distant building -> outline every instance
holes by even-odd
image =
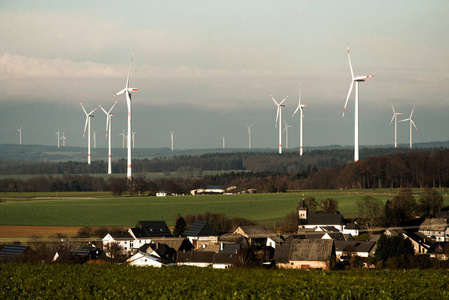
[[[429,218],[424,221],[419,228],[419,232],[430,238],[435,241],[440,242],[444,242],[449,241],[449,229],[447,220],[442,218]]]
[[[200,221],[196,221],[188,228],[186,232],[186,236],[196,249],[205,246],[218,243],[218,236],[219,236],[208,222]]]

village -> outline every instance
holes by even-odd
[[[359,225],[354,222],[347,222],[341,213],[309,213],[303,200],[297,211],[298,225],[297,231],[290,234],[280,234],[265,226],[256,225],[240,226],[231,232],[222,234],[217,233],[209,223],[204,221],[196,221],[183,232],[175,236],[164,221],[138,221],[135,227],[124,230],[108,232],[100,241],[80,244],[75,250],[72,242],[70,250],[66,241],[58,243],[49,258],[49,263],[82,263],[100,261],[106,261],[134,266],[147,266],[158,267],[183,266],[208,267],[222,269],[233,267],[252,267],[310,269],[379,268],[385,267],[376,251],[392,252],[384,241],[393,240],[396,248],[404,248],[397,243],[404,242],[413,256],[444,262],[449,259],[449,225],[443,213],[435,218],[427,218],[417,227],[391,227],[381,231],[377,230],[367,235],[368,239],[363,239]],[[29,261],[35,251],[26,245],[5,245],[0,251],[0,262]]]

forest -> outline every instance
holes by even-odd
[[[309,157],[301,157],[296,153],[289,153],[282,155],[262,153],[251,154],[247,153],[218,153],[195,156],[182,156],[164,159],[160,158],[151,160],[146,159],[133,161],[133,171],[136,176],[128,186],[125,178],[92,176],[88,174],[100,173],[106,165],[101,162],[94,162],[89,167],[86,163],[74,162],[25,162],[1,161],[0,174],[64,174],[56,176],[48,175],[38,176],[25,180],[10,178],[0,180],[0,191],[5,192],[76,191],[110,191],[117,196],[128,190],[132,194],[139,195],[160,190],[178,194],[187,193],[192,189],[214,185],[235,186],[237,191],[252,189],[258,192],[284,192],[288,190],[301,189],[404,188],[449,187],[449,149],[431,151],[415,151],[366,157],[358,162],[347,162],[348,151],[344,150],[332,152],[328,151],[317,151]],[[181,178],[170,178],[146,179],[144,175],[138,175],[147,172],[168,172],[177,171],[186,175]],[[203,170],[230,170],[220,175],[200,176]],[[125,163],[116,163],[114,172],[125,172]]]

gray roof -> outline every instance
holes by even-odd
[[[314,213],[316,214],[312,214],[308,215],[307,220],[307,225],[328,225],[326,226],[332,225],[337,226],[346,224],[344,219],[342,215],[340,214],[332,214],[318,213]]]
[[[347,223],[345,227],[345,229],[350,230],[358,230],[360,229],[358,225],[354,223]]]
[[[200,263],[221,264],[235,264],[238,258],[236,254],[226,253],[204,252],[199,252],[196,251],[192,252],[178,252],[177,257],[177,263]]]
[[[240,249],[241,249],[241,245],[237,243],[238,244],[232,244],[234,243],[226,244],[226,243],[222,245],[223,247],[223,249],[219,251],[220,255],[221,253],[236,254],[237,254]]]
[[[419,231],[444,231],[448,225],[446,219],[439,218],[435,218],[433,219],[426,219],[421,225],[419,229]]]
[[[337,232],[339,233],[335,232],[327,232],[327,233],[330,237],[332,240],[339,241],[344,241],[346,240],[344,235],[342,234],[344,233]]]
[[[129,232],[125,231],[114,231],[109,233],[108,234],[115,240],[134,240],[134,238]]]
[[[165,221],[139,221],[136,226],[136,227],[132,229],[133,233],[138,237],[172,237],[172,235]]]
[[[312,239],[294,239],[290,245],[284,246],[280,246],[276,247],[275,252],[274,258],[276,262],[297,261],[329,261],[332,257],[334,253],[334,244],[333,240]]]
[[[276,243],[280,243],[283,242],[282,238],[278,236],[270,229],[266,227],[254,225],[255,226],[241,226],[236,230],[237,232],[239,228],[243,231],[244,235],[245,236],[250,239],[258,239],[269,238],[276,242]]]
[[[353,250],[354,252],[361,253],[369,253],[375,245],[377,243],[370,241],[335,241],[335,250],[338,251]]]
[[[0,262],[11,262],[16,260],[24,253],[29,249],[31,249],[27,246],[17,245],[5,245],[1,251],[0,249]]]
[[[196,237],[203,236],[218,236],[218,234],[214,231],[212,227],[208,222],[200,221],[196,221],[187,229],[186,234],[186,236]]]

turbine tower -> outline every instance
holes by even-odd
[[[414,126],[416,130],[418,130],[415,124],[412,119],[412,116],[415,108],[415,104],[413,107],[409,118],[399,121],[399,122],[410,121],[410,148],[412,148],[412,125]]]
[[[80,104],[86,116],[86,120],[83,135],[83,139],[84,139],[86,131],[86,127],[88,127],[88,163],[90,166],[91,162],[91,141],[90,134],[91,130],[90,123],[91,122],[90,119],[94,117],[92,114],[98,107],[96,107],[88,114],[85,109],[82,103],[80,101]],[[58,140],[58,145],[59,143],[59,138]]]
[[[169,130],[171,135],[171,151],[174,151],[174,132],[176,131],[173,131]]]
[[[134,132],[132,132],[132,148],[135,148],[135,134],[138,132],[136,131]]]
[[[276,105],[277,107],[276,119],[275,128],[277,127],[278,121],[279,119],[279,154],[282,154],[282,108],[286,106],[282,105],[284,101],[288,98],[288,95],[279,103],[275,100],[271,94],[270,95],[270,96]]]
[[[111,113],[112,109],[114,108],[118,101],[117,99],[114,104],[112,106],[109,111],[107,111],[99,105],[99,106],[106,115],[107,116],[106,125],[106,136],[108,139],[108,174],[112,174],[112,163],[111,148],[112,142],[111,138],[112,134],[112,116],[116,115]],[[124,144],[123,142],[123,146],[124,148]],[[108,134],[109,131],[109,136]]]
[[[221,135],[222,143],[222,148],[225,149],[225,138],[223,134]]]
[[[63,130],[63,134],[60,139],[62,139],[63,145],[64,148],[65,146],[65,142],[67,139],[65,136],[65,130]],[[59,145],[59,142],[58,143]]]
[[[359,159],[359,152],[358,129],[358,119],[359,99],[359,95],[358,86],[359,82],[364,82],[366,78],[369,78],[374,76],[372,75],[354,76],[354,74],[350,58],[349,48],[349,44],[347,44],[347,48],[348,58],[350,69],[352,77],[352,81],[350,87],[344,107],[342,118],[343,120],[347,104],[353,88],[354,82],[356,83],[355,86],[355,116],[354,123],[355,121],[354,130],[354,160],[356,163]]]
[[[94,147],[95,150],[96,147],[96,134],[97,132],[93,130],[92,132],[93,132]]]
[[[58,131],[54,134],[58,136],[57,137],[58,142],[57,143],[59,149],[60,147],[60,132],[58,127]]]
[[[246,125],[248,129],[249,147],[250,150],[251,148],[251,128],[254,124],[254,123],[250,125],[246,124]]]
[[[125,148],[125,138],[126,140],[125,128],[122,133],[117,135],[122,136],[122,148]]]
[[[298,106],[292,116],[293,117],[299,109],[300,111],[300,156],[304,155],[303,154],[303,120],[304,116],[303,109],[308,106],[304,104],[301,104],[301,86],[300,84],[299,93],[299,102]]]
[[[286,149],[288,149],[288,128],[292,127],[294,126],[289,125],[288,126],[284,118],[285,127],[283,131],[284,132],[286,132]]]
[[[19,133],[19,145],[22,145],[22,131],[23,123],[20,128],[21,129],[17,129],[17,130]]]
[[[133,61],[134,51],[133,49],[133,51],[128,72],[125,88],[114,95],[114,97],[121,94],[125,93],[126,97],[128,112],[128,132],[127,136],[131,138],[132,132],[132,111],[131,92],[136,91],[138,90],[135,88],[130,88],[129,85],[129,81],[131,66]],[[128,138],[127,143],[128,150],[127,161],[127,176],[129,182],[132,178],[131,155],[131,140],[132,139]]]
[[[394,107],[392,103],[391,104],[393,112],[393,116],[390,122],[389,126],[391,126],[391,125],[394,119],[395,127],[395,138],[394,147],[397,148],[397,117],[398,115],[402,115],[404,113],[396,113]]]

